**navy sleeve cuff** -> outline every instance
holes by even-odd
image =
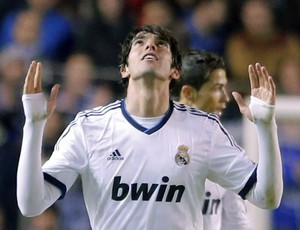
[[[55,186],[60,190],[62,194],[59,198],[59,199],[63,199],[66,193],[66,186],[61,182],[49,174],[48,174],[44,172],[43,171],[44,178],[45,180]]]
[[[246,183],[243,189],[238,193],[242,198],[243,199],[245,200],[247,198],[245,198],[247,194],[257,181],[257,167],[256,167],[252,174]]]

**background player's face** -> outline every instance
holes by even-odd
[[[229,99],[228,95],[226,91],[227,80],[226,73],[223,69],[217,69],[213,71],[212,71],[209,77],[209,80],[204,84],[202,86],[197,92],[196,94],[196,98],[194,99],[193,106],[204,111],[217,114],[219,116],[221,116],[223,110],[224,110]]]
[[[176,70],[173,68],[171,68],[172,60],[172,55],[169,44],[157,35],[150,33],[145,32],[141,32],[133,39],[132,46],[128,58],[128,65],[122,71],[122,78],[129,77],[132,79],[149,78],[154,78],[162,80],[168,80],[179,77],[179,74],[176,74]]]

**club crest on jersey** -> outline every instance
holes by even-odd
[[[188,164],[190,161],[190,159],[188,153],[188,147],[184,145],[180,145],[178,148],[178,150],[175,156],[175,160],[176,164],[180,166],[184,166]]]

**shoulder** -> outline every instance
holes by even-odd
[[[78,113],[75,119],[76,120],[80,120],[91,121],[97,119],[99,119],[111,116],[121,110],[121,100],[118,100],[114,102],[104,106],[101,106],[90,109],[84,110]]]
[[[210,113],[208,113],[204,111],[190,107],[184,104],[179,103],[174,101],[173,104],[174,108],[174,112],[180,116],[183,116],[190,117],[194,119],[204,119],[210,120],[215,122],[219,122],[219,119],[217,115]]]

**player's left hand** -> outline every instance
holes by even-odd
[[[272,78],[268,73],[267,69],[263,66],[256,62],[255,66],[251,65],[249,65],[248,70],[250,82],[251,90],[251,96],[255,97],[266,103],[271,105],[275,105],[276,95],[276,87],[274,82]],[[245,103],[241,95],[237,92],[233,92],[232,94],[234,98],[237,103],[242,114],[246,116],[249,120],[253,120],[250,110],[249,106]]]

